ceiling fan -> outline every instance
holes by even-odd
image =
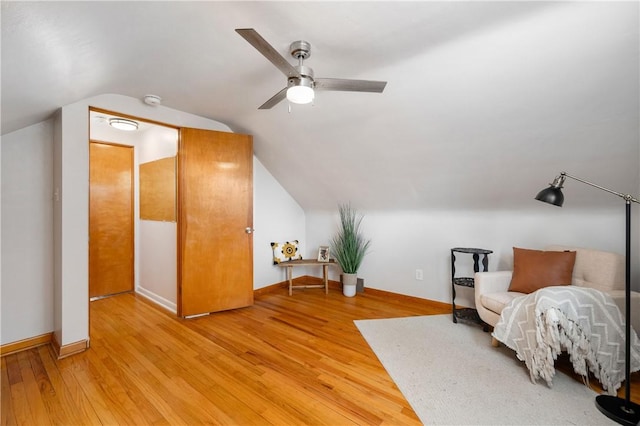
[[[236,29],[235,31],[240,35],[288,77],[287,86],[281,90],[259,107],[259,109],[270,109],[285,98],[294,103],[304,104],[312,102],[314,98],[314,90],[370,92],[382,93],[387,82],[378,81],[324,78],[314,78],[313,70],[309,67],[303,65],[303,61],[310,57],[311,44],[301,39],[290,44],[290,53],[292,57],[298,60],[298,65],[294,67],[282,56],[261,36],[253,29],[248,29]]]

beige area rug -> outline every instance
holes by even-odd
[[[496,348],[492,347],[490,333],[484,333],[480,327],[463,323],[453,324],[449,315],[354,321],[356,325],[383,365],[424,424],[477,425],[604,425],[615,424],[597,410],[595,403],[596,392],[558,371],[553,380],[553,387],[549,388],[544,382],[532,383],[525,365],[517,359],[513,351],[503,346]]]

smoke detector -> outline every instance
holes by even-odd
[[[161,101],[161,97],[154,95],[149,94],[144,96],[144,102],[148,105],[155,106],[160,105]]]

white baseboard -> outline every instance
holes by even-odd
[[[174,313],[177,313],[177,304],[166,299],[148,290],[143,287],[138,286],[136,289],[136,293]]]

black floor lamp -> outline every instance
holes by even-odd
[[[640,421],[640,405],[630,401],[630,340],[631,335],[630,314],[630,301],[631,245],[630,241],[631,227],[631,202],[640,203],[637,198],[627,194],[622,194],[578,178],[563,172],[550,184],[550,187],[540,191],[534,199],[561,207],[564,201],[564,197],[561,190],[567,177],[618,196],[624,200],[626,205],[626,254],[625,287],[625,373],[625,399],[609,395],[598,395],[595,402],[598,409],[609,418],[623,425],[638,425]]]

